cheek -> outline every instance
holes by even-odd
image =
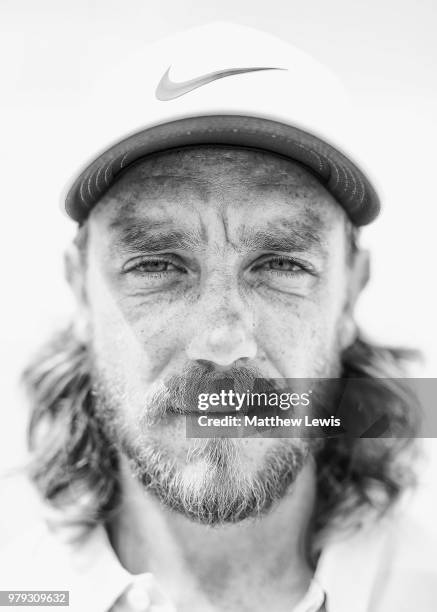
[[[261,354],[267,362],[270,361],[280,376],[291,378],[302,378],[328,375],[338,356],[338,330],[341,317],[344,292],[340,282],[338,283],[322,283],[312,295],[304,298],[278,299],[268,304],[263,303],[263,307],[260,311],[258,342]]]
[[[137,299],[132,299],[119,294],[107,283],[97,271],[90,267],[88,279],[88,292],[93,348],[100,365],[112,376],[124,379],[127,388],[143,387],[154,381],[162,372],[177,353],[178,338],[177,331],[180,327],[180,315],[170,310],[142,303]]]

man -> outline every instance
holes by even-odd
[[[77,313],[72,326],[51,341],[25,373],[31,401],[30,444],[33,454],[32,477],[50,512],[50,533],[32,558],[32,584],[22,581],[22,588],[66,588],[73,610],[247,610],[342,611],[432,609],[431,573],[415,562],[414,547],[421,543],[393,514],[394,502],[411,481],[409,439],[414,432],[414,408],[395,382],[380,383],[383,394],[364,403],[370,413],[384,399],[383,411],[400,437],[278,435],[259,431],[221,438],[213,428],[205,437],[187,435],[200,391],[208,396],[207,407],[217,416],[210,393],[230,383],[234,393],[253,390],[258,380],[279,389],[281,381],[312,381],[313,409],[334,406],[322,381],[354,377],[374,379],[400,376],[401,353],[369,344],[359,335],[354,318],[355,304],[369,277],[367,254],[358,247],[358,228],[376,218],[379,198],[365,174],[326,137],[346,120],[335,81],[309,59],[266,35],[220,24],[189,33],[146,54],[152,76],[139,75],[137,59],[108,81],[120,93],[96,99],[110,106],[115,125],[105,125],[118,141],[88,164],[70,188],[66,201],[67,212],[80,226],[66,260],[67,277],[76,297]],[[117,131],[120,111],[132,125],[136,112],[155,114],[145,129]],[[178,65],[190,67],[190,77],[175,76]]]

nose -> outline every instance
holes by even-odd
[[[237,326],[222,325],[206,331],[201,335],[196,337],[190,344],[187,351],[188,359],[197,360],[208,361],[220,366],[230,366],[235,362],[242,359],[253,359],[256,355],[256,345],[253,339],[242,329]]]
[[[220,298],[214,297],[215,304],[212,308],[208,308],[203,304],[203,313],[198,320],[194,334],[187,348],[187,355],[190,360],[207,361],[219,366],[230,366],[235,362],[242,359],[254,359],[257,353],[257,347],[254,337],[254,324],[253,317],[247,306],[237,297],[226,294]],[[198,304],[201,309],[202,304]]]

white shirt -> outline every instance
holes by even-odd
[[[435,546],[415,524],[405,519],[390,517],[352,534],[339,537],[326,546],[320,557],[313,582],[303,601],[290,612],[317,612],[326,594],[326,612],[410,612],[414,609],[423,612],[435,612],[437,608],[437,565],[433,559]],[[121,609],[144,612],[171,612],[176,610],[163,588],[150,573],[133,576],[121,565],[110,543],[105,529],[101,526],[94,529],[80,542],[73,544],[54,534],[42,523],[14,540],[0,555],[0,590],[66,590],[70,592],[70,607],[51,606],[50,610],[68,610],[72,612],[116,612]],[[34,612],[36,608],[26,606],[19,609]],[[119,598],[119,607],[113,605]]]

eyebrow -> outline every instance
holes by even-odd
[[[171,229],[167,222],[153,221],[138,221],[134,224],[121,224],[118,222],[115,224],[118,228],[118,234],[115,243],[130,252],[157,252],[170,249],[181,249],[198,248],[203,242],[202,235],[194,231],[183,231]]]
[[[117,220],[110,226],[117,229],[117,235],[114,243],[129,252],[157,252],[174,249],[199,249],[205,244],[207,237],[205,231],[187,230],[179,230],[172,228],[168,221],[155,221],[140,219],[131,219],[128,224],[126,217],[123,221]],[[312,251],[323,252],[324,242],[317,227],[318,223],[309,223],[301,220],[292,222],[288,219],[279,219],[262,228],[243,228],[238,237],[238,249],[244,248],[250,251],[260,250],[290,252],[305,252]]]
[[[324,242],[320,233],[316,225],[301,221],[291,221],[287,219],[281,221],[280,225],[271,224],[266,228],[245,228],[240,237],[241,242],[246,248],[251,249],[268,250],[290,252],[323,251]]]

